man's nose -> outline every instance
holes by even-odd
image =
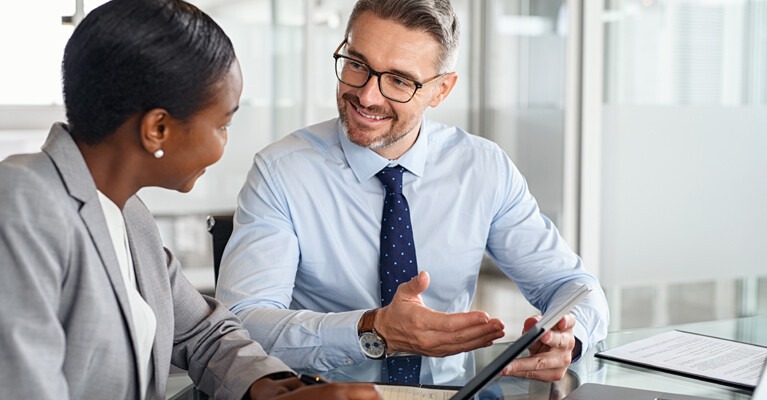
[[[369,107],[375,105],[381,105],[385,100],[380,90],[379,85],[379,78],[375,75],[371,75],[371,76],[367,83],[362,87],[358,89],[358,96],[360,103],[361,107]]]

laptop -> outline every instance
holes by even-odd
[[[499,374],[505,366],[518,357],[541,337],[546,332],[552,328],[577,304],[591,291],[587,286],[582,285],[564,301],[558,306],[547,311],[539,321],[516,341],[506,349],[487,366],[480,371],[471,380],[458,390],[449,400],[469,400],[482,389],[485,385]]]

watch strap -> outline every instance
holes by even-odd
[[[365,332],[374,332],[374,324],[376,315],[379,309],[377,308],[370,310],[366,311],[361,317],[358,331],[358,336]]]

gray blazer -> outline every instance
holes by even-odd
[[[0,163],[0,359],[0,392],[3,398],[30,399],[76,399],[138,399],[137,356],[134,349],[135,335],[125,288],[92,177],[65,124],[54,124],[41,153],[12,156]],[[253,381],[265,375],[291,370],[279,360],[268,356],[259,345],[251,340],[237,318],[216,300],[200,295],[181,273],[179,263],[170,251],[163,248],[161,238],[150,213],[141,201],[134,195],[123,209],[139,290],[156,315],[157,322],[147,399],[163,398],[170,364],[186,369],[196,386],[216,398],[242,398]]]

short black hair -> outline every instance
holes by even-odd
[[[113,0],[90,12],[75,29],[66,46],[62,66],[64,103],[70,132],[75,139],[90,145],[96,144],[113,133],[131,116],[156,108],[164,108],[175,118],[185,120],[211,103],[212,86],[226,75],[235,57],[231,41],[219,26],[207,15],[196,7],[181,0]]]

